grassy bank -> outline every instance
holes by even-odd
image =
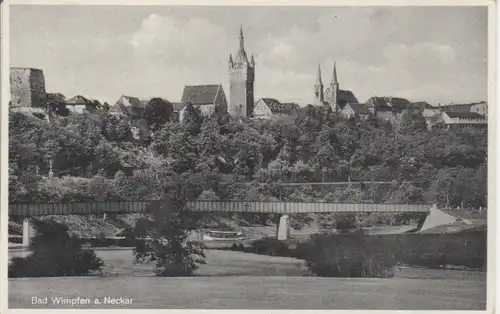
[[[238,252],[217,251],[207,250],[207,264],[201,265],[198,276],[191,278],[155,278],[153,272],[153,265],[137,265],[132,262],[133,258],[132,250],[108,251],[95,251],[105,262],[104,272],[108,274],[107,278],[90,277],[9,279],[9,307],[18,308],[63,308],[59,306],[49,305],[35,306],[30,303],[31,296],[62,296],[68,298],[76,297],[119,296],[133,298],[133,304],[122,306],[101,306],[101,308],[146,308],[155,309],[178,308],[275,309],[352,309],[431,310],[480,310],[485,308],[486,300],[486,285],[484,272],[424,269],[408,269],[404,268],[397,272],[395,278],[390,279],[301,277],[302,269],[302,262],[292,258],[263,256]],[[89,306],[79,306],[78,308],[89,308]],[[20,253],[8,253],[14,255]]]

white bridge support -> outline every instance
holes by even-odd
[[[434,228],[439,226],[448,225],[453,223],[457,221],[457,217],[454,216],[444,212],[444,211],[438,209],[436,205],[433,205],[430,212],[426,218],[422,226],[419,231],[423,231]]]
[[[34,237],[36,232],[34,227],[33,226],[29,217],[25,217],[23,221],[22,236],[22,246],[28,248],[31,243],[32,238]]]
[[[289,216],[286,214],[281,216],[277,227],[276,239],[279,240],[285,240],[289,238],[290,234],[290,229]]]

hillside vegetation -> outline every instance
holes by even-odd
[[[131,123],[127,117],[118,117],[104,111],[56,117],[51,123],[41,116],[12,110],[9,114],[9,202],[60,202],[158,199],[162,197],[169,182],[183,182],[188,199],[278,200],[348,202],[435,203],[441,206],[475,208],[487,205],[487,130],[470,128],[455,130],[445,130],[438,126],[427,132],[424,119],[418,111],[410,109],[403,112],[399,125],[393,125],[373,119],[366,121],[340,119],[328,109],[309,106],[302,108],[296,118],[279,121],[233,120],[226,114],[217,114],[210,118],[203,117],[197,109],[188,105],[183,125],[169,120],[168,116],[161,119],[155,113],[158,103],[148,109],[145,119]],[[388,185],[314,186],[308,185],[288,187],[279,186],[279,182],[300,182],[349,181],[391,181]],[[274,219],[269,215],[243,215],[238,216],[252,222],[265,224]],[[371,219],[375,222],[394,222],[394,215],[378,215]],[[296,215],[293,220],[299,224],[307,223],[307,217]],[[334,215],[322,215],[324,225],[331,223]],[[51,162],[54,176],[48,177]],[[257,182],[270,183],[266,186],[258,185]]]

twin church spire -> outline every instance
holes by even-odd
[[[320,106],[326,104],[330,105],[334,111],[339,111],[338,102],[339,90],[339,86],[336,68],[336,62],[333,63],[333,70],[332,79],[328,88],[324,92],[324,87],[322,82],[321,71],[321,67],[318,61],[318,67],[316,81],[314,88],[314,105]]]
[[[334,62],[333,65],[333,71],[332,80],[330,84],[331,85],[338,84],[338,81],[336,67],[336,62]],[[316,85],[322,85],[323,83],[322,84],[321,69],[319,61],[318,64],[318,68],[317,72]]]

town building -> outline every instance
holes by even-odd
[[[354,103],[347,103],[341,111],[341,116],[342,116],[347,119],[360,118],[358,119],[364,120],[368,119],[372,114],[370,110],[364,105],[366,104]]]
[[[487,122],[486,118],[477,113],[471,112],[466,112],[452,111],[446,112],[442,112],[442,119],[447,129],[453,128],[476,127],[487,127]]]
[[[84,97],[80,95],[77,95],[66,101],[66,106],[70,112],[75,113],[82,113],[86,111],[89,112],[94,112],[100,109],[100,103],[96,100],[91,100]]]
[[[179,121],[183,121],[184,112],[187,104],[191,104],[195,107],[200,109],[201,113],[206,116],[210,116],[217,112],[228,112],[227,100],[222,85],[218,84],[219,85],[207,85],[185,86],[182,97],[181,102],[184,105],[176,105],[177,108],[174,108],[174,112],[178,110]]]
[[[46,93],[44,73],[41,69],[18,67],[10,67],[10,93],[11,91],[10,102],[11,106],[18,107],[30,107],[45,108]]]
[[[400,120],[402,111],[409,108],[411,103],[407,99],[396,97],[384,97],[374,96],[367,100],[365,104],[369,111],[378,119],[390,122],[392,124],[398,124]]]
[[[428,102],[422,101],[418,101],[416,102],[410,102],[410,108],[416,109],[421,111],[422,112],[427,109],[431,109],[433,108]]]
[[[326,90],[324,90],[324,86],[322,82],[321,71],[319,63],[317,73],[316,82],[314,86],[314,96],[313,105],[318,106],[327,105],[331,107],[333,112],[339,113],[347,103],[359,103],[359,102],[351,90],[341,90],[339,84],[336,68],[336,64],[334,62],[333,67],[332,79]]]
[[[409,108],[411,103],[409,100],[402,98],[398,97],[384,96],[385,97],[374,96],[367,100],[366,104],[370,111],[374,114],[378,111],[391,111],[396,113],[400,113],[404,110]]]
[[[477,113],[484,117],[487,117],[488,112],[487,103],[483,101],[472,105],[470,109],[470,113],[471,112]]]
[[[133,124],[137,123],[143,118],[145,106],[143,102],[136,97],[122,95],[114,105],[110,108],[109,112],[117,115],[126,116],[130,118]]]
[[[271,98],[261,98],[256,102],[253,114],[253,118],[257,119],[268,120],[278,120],[282,118],[293,117],[297,115],[299,108],[298,104],[292,103],[282,103],[275,99]]]
[[[473,104],[471,103],[467,104],[455,104],[443,105],[439,105],[438,108],[443,112],[470,112]]]
[[[432,129],[432,127],[441,122],[443,122],[443,119],[442,114],[440,110],[435,108],[427,108],[429,109],[425,109],[422,111],[422,115],[426,122],[428,130]]]
[[[255,70],[255,61],[252,54],[250,61],[248,58],[244,46],[244,39],[242,27],[240,28],[239,49],[233,60],[231,53],[229,56],[229,74],[230,78],[229,83],[229,114],[233,117],[239,118],[244,117],[252,117],[254,106],[254,92]]]

